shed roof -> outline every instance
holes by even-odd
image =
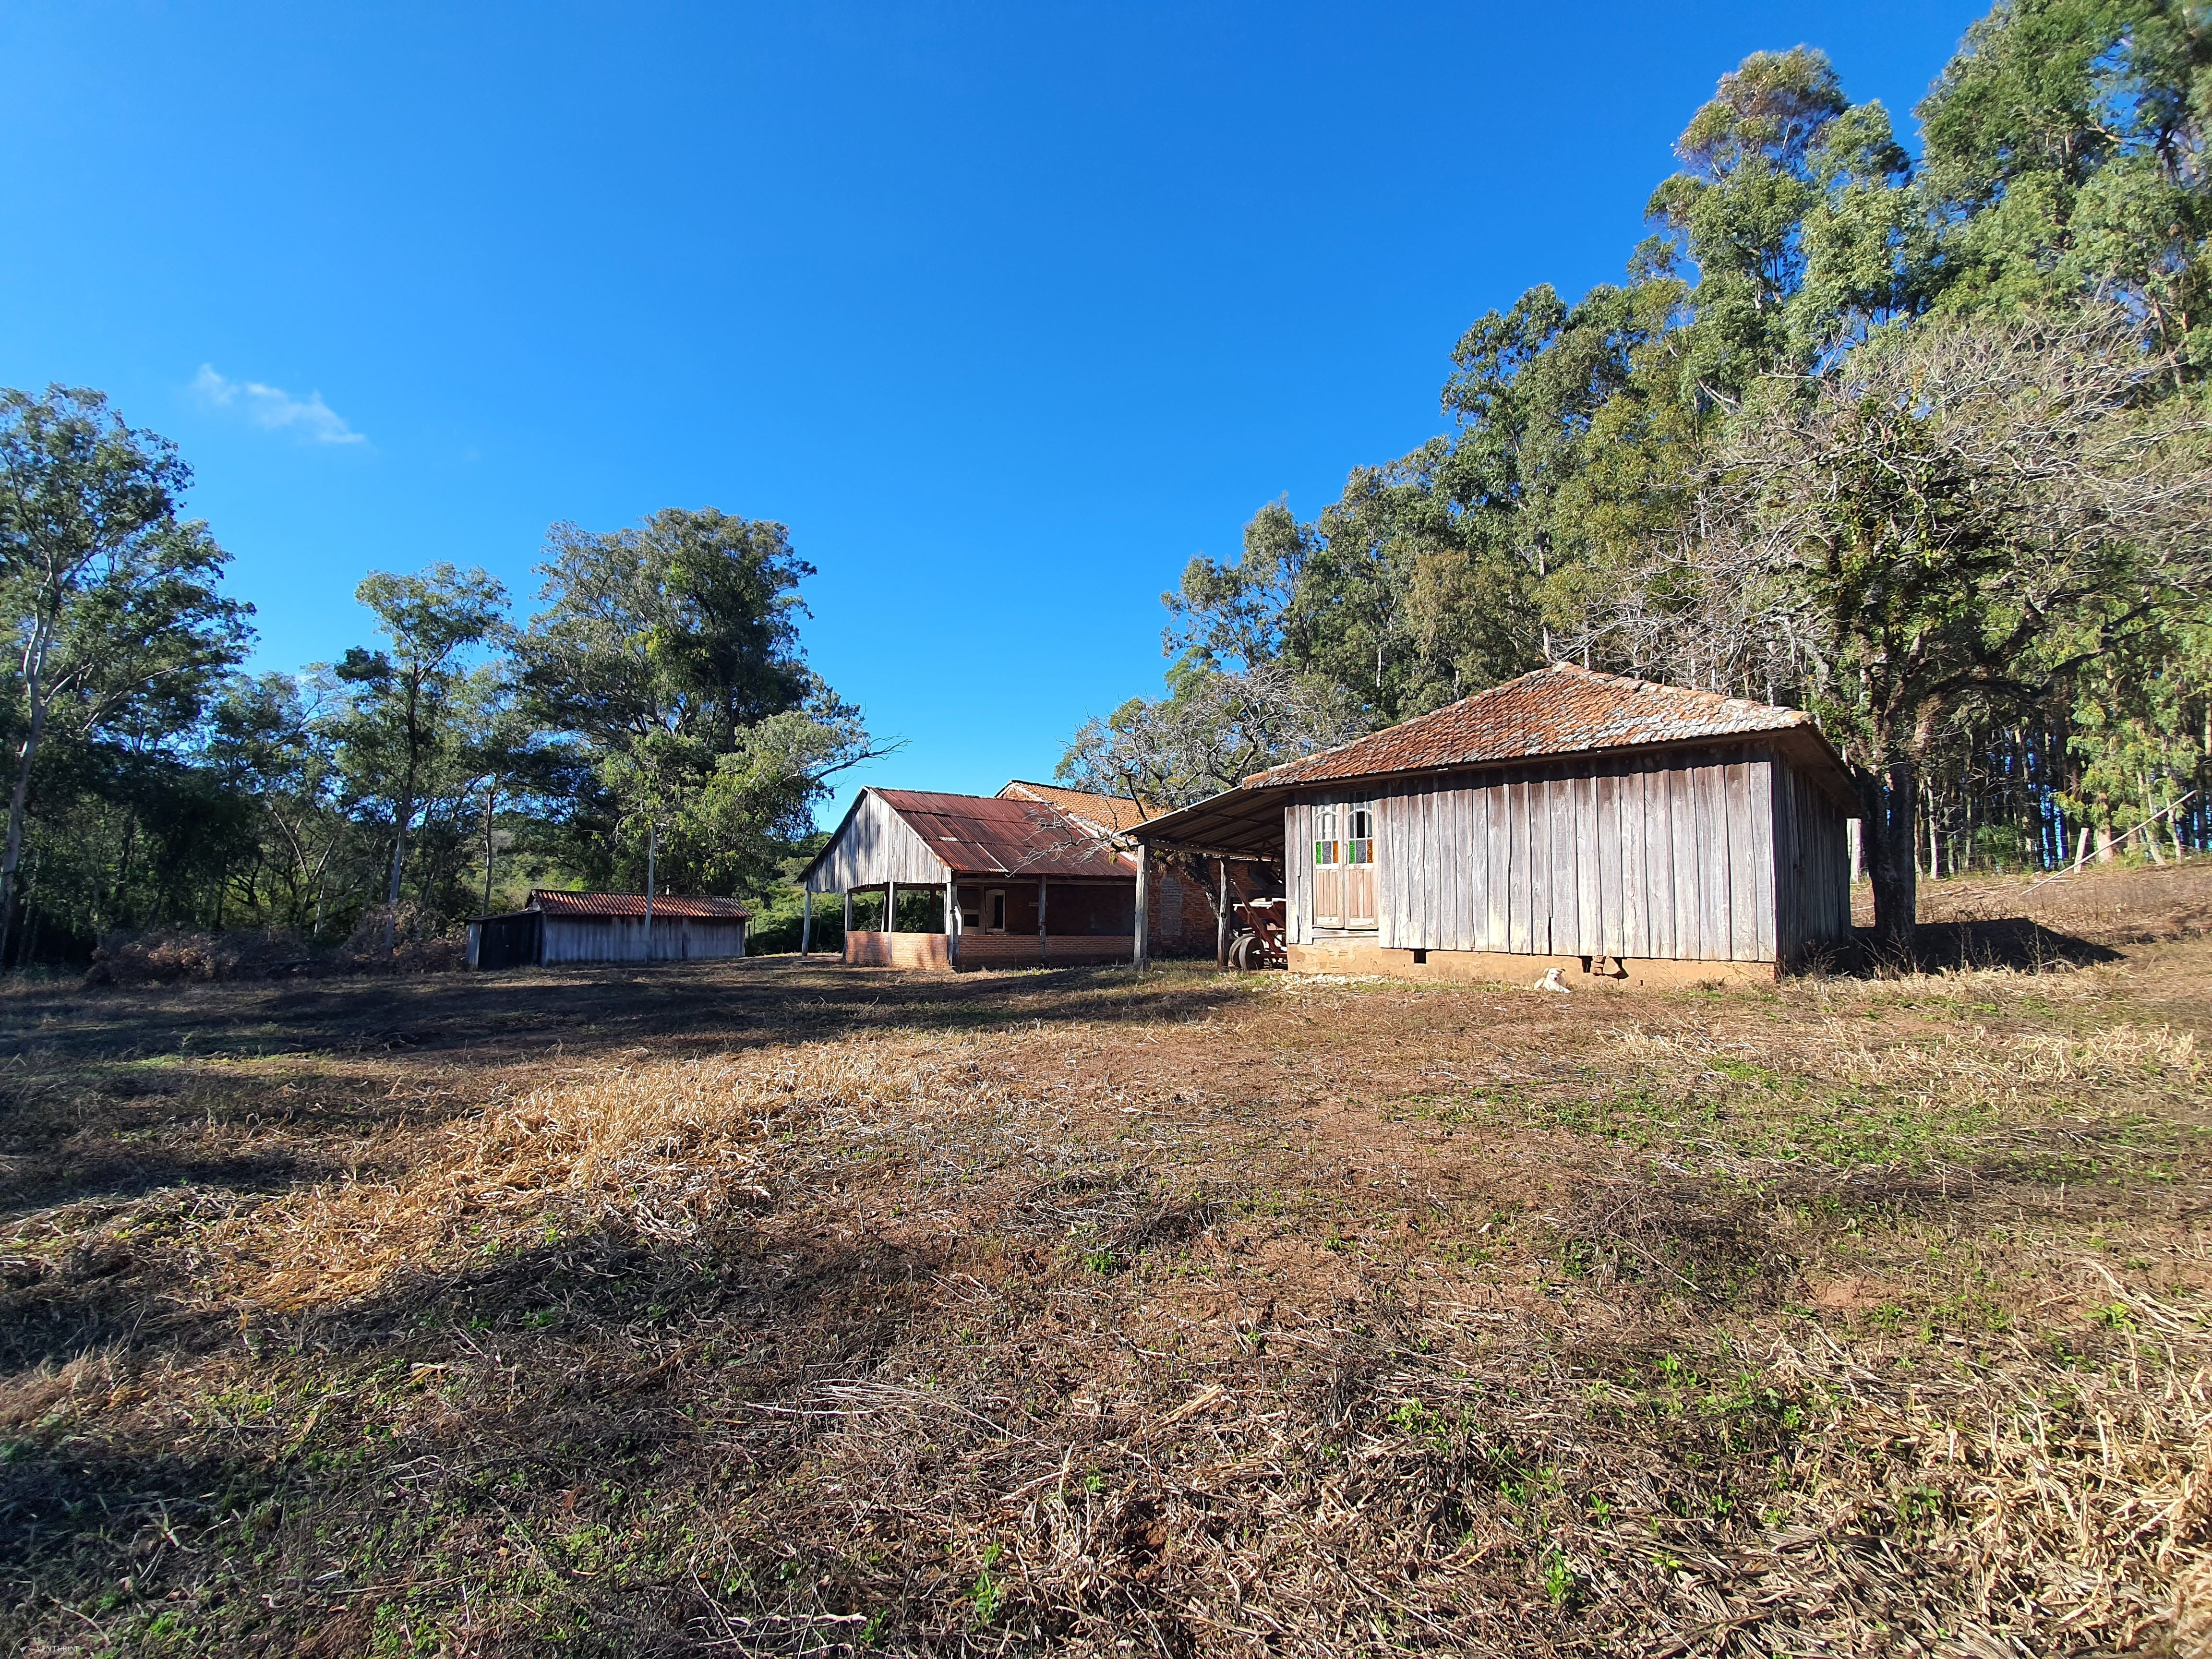
[[[1133,878],[1130,866],[1098,839],[1046,802],[878,788],[874,793],[902,819],[953,872],[963,875],[1009,874]]]
[[[1108,833],[1120,836],[1162,814],[1166,808],[1127,799],[1018,780],[1010,781],[999,792],[1000,799],[1013,798],[1040,801],[1082,823]]]
[[[1390,774],[1755,734],[1814,726],[1804,711],[1558,664],[1347,744],[1264,771],[1244,780],[1244,787],[1350,780]]]
[[[647,902],[641,894],[569,891],[558,890],[532,890],[526,907],[550,915],[582,919],[643,918]],[[651,901],[654,919],[686,920],[741,921],[749,917],[750,910],[742,902],[733,898],[657,895]]]
[[[1675,748],[1705,742],[1766,738],[1849,812],[1857,811],[1850,776],[1808,714],[1799,710],[1559,664],[1349,743],[1250,775],[1236,788],[1152,821],[1132,831],[1139,841],[1231,853],[1280,853],[1282,795],[1294,789],[1624,750]]]

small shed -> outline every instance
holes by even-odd
[[[1133,802],[1016,781],[994,797],[866,787],[800,878],[805,893],[801,952],[811,952],[816,902],[835,895],[845,920],[843,960],[849,965],[948,968],[1079,963],[1125,959],[1133,951],[1139,872],[1126,825],[1141,821],[1146,809]],[[1155,945],[1168,951],[1190,948],[1192,896],[1178,890],[1146,909]],[[899,929],[900,893],[929,893],[928,919],[920,932]],[[1212,949],[1212,915],[1201,892],[1194,902],[1205,918],[1200,940]],[[869,901],[871,927],[854,925],[855,896]]]
[[[1560,984],[1661,984],[1765,978],[1850,933],[1846,823],[1859,813],[1852,777],[1808,714],[1802,711],[1559,664],[1360,739],[1246,778],[1239,787],[1140,825],[1131,833],[1148,848],[1285,858],[1286,946],[1293,970],[1522,981],[1556,967]]]
[[[744,957],[749,909],[739,900],[655,894],[649,902],[642,894],[532,890],[522,911],[476,919],[469,923],[468,963],[483,970],[514,966],[583,963],[669,961]]]

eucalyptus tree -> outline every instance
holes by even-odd
[[[441,561],[413,575],[374,572],[357,586],[356,597],[374,616],[388,648],[351,647],[334,667],[335,678],[345,690],[347,707],[338,723],[342,759],[357,799],[377,803],[387,814],[392,849],[386,873],[384,902],[389,914],[399,902],[411,827],[427,799],[436,794],[459,759],[463,701],[471,655],[507,637],[505,586],[481,569],[460,570]],[[388,914],[386,927],[387,947],[395,926]]]
[[[207,759],[235,797],[249,803],[259,821],[261,856],[248,872],[245,896],[258,913],[313,936],[323,932],[327,900],[355,829],[342,807],[343,783],[321,679],[271,672],[257,677],[234,675],[212,708]]]
[[[579,748],[617,806],[617,820],[599,826],[605,839],[668,861],[679,880],[730,891],[769,880],[787,842],[805,832],[830,776],[884,750],[872,744],[859,710],[841,699],[806,665],[798,629],[805,611],[798,586],[814,569],[793,551],[785,526],[708,510],[664,509],[635,527],[604,533],[559,524],[550,532],[539,611],[517,644],[523,701],[541,729]]]
[[[2046,698],[2082,665],[2204,609],[2212,598],[2212,461],[2206,422],[2193,403],[2154,396],[2172,365],[2143,348],[2132,318],[2112,310],[2002,319],[1929,319],[1902,334],[1876,337],[1815,377],[1771,375],[1700,480],[1701,532],[1653,556],[1654,581],[1620,590],[1599,632],[1642,633],[1651,667],[1686,678],[1683,659],[1730,637],[1746,654],[1729,669],[1796,688],[1843,749],[1859,781],[1878,929],[1902,939],[1916,921],[1915,811],[1925,766],[1962,707],[2021,707]]]
[[[201,523],[177,516],[191,474],[167,439],[127,425],[99,392],[52,386],[43,395],[0,391],[0,605],[12,634],[5,685],[14,763],[0,872],[0,955],[6,951],[40,752],[58,731],[73,741],[109,740],[140,754],[166,748],[197,728],[205,696],[246,650],[250,609],[220,591],[228,557]]]

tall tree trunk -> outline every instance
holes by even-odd
[[[406,836],[406,817],[411,815],[411,803],[398,822],[395,836],[395,847],[388,877],[383,945],[386,954],[391,954],[396,948],[396,929],[397,908],[401,884]]]
[[[483,914],[489,915],[494,875],[494,816],[499,779],[495,774],[488,780],[484,825],[484,882]]]
[[[46,714],[46,691],[42,672],[51,635],[42,618],[34,629],[34,639],[24,665],[29,720],[10,797],[3,854],[0,853],[0,963],[5,963],[19,868],[32,768],[41,738]]]
[[[1882,770],[1854,767],[1861,801],[1863,828],[1862,836],[1873,894],[1875,932],[1886,940],[1910,945],[1917,920],[1917,848],[1914,831],[1915,804],[1919,792],[1914,763],[1899,759]]]

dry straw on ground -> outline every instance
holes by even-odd
[[[2201,1651],[2212,1619],[2212,1266],[2207,1259],[2203,1038],[2212,1027],[2212,949],[2189,940],[2094,970],[1792,985],[1774,997],[1540,999],[1525,993],[1073,974],[952,983],[719,966],[665,1026],[550,1027],[537,1047],[480,1042],[507,1003],[481,1005],[441,1048],[434,1000],[362,1013],[358,1041],[315,1003],[317,1047],[181,1050],[150,1072],[146,1035],[106,1034],[98,1097],[58,1080],[76,1060],[33,1058],[58,1171],[118,1135],[185,1177],[15,1210],[5,1420],[16,1611],[0,1631],[32,1650],[784,1652],[1981,1654]],[[213,1173],[278,1163],[297,1172],[255,1193]]]

